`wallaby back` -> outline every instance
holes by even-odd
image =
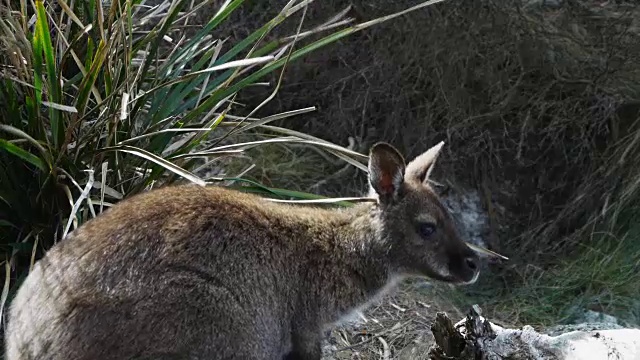
[[[18,291],[11,305],[6,336],[6,359],[283,359],[321,359],[320,343],[323,328],[370,301],[399,279],[408,275],[428,276],[455,283],[474,282],[478,272],[475,255],[457,236],[448,213],[425,182],[429,170],[412,175],[405,170],[403,158],[390,145],[378,144],[372,148],[370,164],[371,184],[379,201],[342,210],[333,210],[273,203],[256,196],[218,187],[174,186],[157,189],[122,201],[75,231],[55,246],[37,263]]]

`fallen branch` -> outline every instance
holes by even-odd
[[[536,332],[531,326],[524,326],[522,330],[503,328],[492,323],[482,317],[480,308],[475,304],[464,319],[454,325],[445,313],[438,313],[435,322],[431,327],[436,343],[429,350],[429,360],[500,360],[504,359],[531,360],[599,360],[610,359],[623,360],[640,359],[640,329],[626,329],[579,331],[572,331],[554,337]]]

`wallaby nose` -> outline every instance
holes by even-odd
[[[465,262],[467,266],[470,270],[476,271],[477,270],[477,266],[475,258],[469,257],[468,256],[465,260]]]

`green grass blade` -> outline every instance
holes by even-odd
[[[180,167],[161,157],[142,149],[127,145],[121,145],[117,146],[114,146],[101,149],[100,152],[111,151],[117,151],[129,153],[137,156],[161,166],[163,168],[181,176],[198,185],[205,186],[206,182],[202,179],[194,174]]]
[[[88,103],[89,96],[108,53],[108,47],[106,42],[100,41],[98,48],[92,61],[90,70],[83,79],[80,85],[75,107],[77,110],[79,120],[83,117],[87,103]]]
[[[35,100],[34,108],[39,110],[42,100],[43,83],[42,80],[44,75],[43,70],[43,54],[42,41],[39,40],[40,35],[38,34],[37,29],[34,29],[34,33],[31,39],[33,51],[32,53],[33,57],[33,68],[34,76],[33,81]]]
[[[363,165],[363,163],[367,163],[369,159],[368,155],[363,154],[344,148],[341,153],[330,149],[325,149],[326,151],[339,158],[353,165],[357,168],[366,172],[368,171],[367,166]],[[316,137],[297,131],[270,125],[262,124],[258,127],[277,133],[321,143],[331,144],[331,143]],[[238,122],[228,122],[224,125],[231,126],[237,126]],[[343,153],[347,152],[348,156]]]
[[[52,159],[50,153],[36,140],[28,134],[21,130],[12,126],[0,124],[0,130],[7,132],[13,135],[21,138],[26,140],[37,149],[40,153],[43,159],[45,159],[49,167],[51,167]]]
[[[132,137],[121,141],[116,145],[121,145],[130,144],[136,142],[145,138],[151,137],[162,134],[169,133],[177,133],[200,132],[210,132],[212,128],[178,128],[176,129],[165,129],[161,130],[143,134],[135,137]]]
[[[0,227],[11,227],[16,228],[16,226],[12,223],[6,220],[0,219]]]
[[[200,144],[210,132],[215,130],[224,120],[227,112],[227,110],[225,110],[215,119],[205,126],[208,128],[208,131],[203,133],[196,133],[190,140],[180,147],[169,156],[175,156],[180,154],[184,154],[190,151]]]
[[[169,87],[181,83],[192,83],[196,82],[194,78],[209,74],[209,73],[227,69],[248,66],[264,63],[273,60],[274,56],[263,56],[265,57],[252,58],[240,60],[232,61],[208,68],[203,70],[192,72],[157,86],[147,91],[141,96],[148,96],[153,94],[160,89]],[[138,100],[137,98],[133,100]]]
[[[219,181],[235,181],[249,184],[250,185],[236,186],[228,186],[240,191],[265,195],[275,196],[283,198],[293,198],[304,201],[314,201],[319,202],[323,201],[327,203],[331,202],[336,205],[348,207],[354,205],[348,201],[341,199],[334,201],[335,199],[330,198],[319,195],[303,192],[284,189],[271,187],[266,186],[254,181],[242,178],[220,178]]]
[[[159,111],[160,114],[165,114],[168,112],[174,112],[173,110],[177,108],[187,95],[184,94],[191,94],[197,86],[201,86],[200,83],[209,77],[204,77],[202,78],[194,79],[189,82],[179,84],[173,88],[165,100],[161,105]],[[191,67],[192,71],[198,71],[207,65],[212,66],[217,58],[222,47],[221,43],[218,43],[217,45],[205,51],[195,64]],[[206,90],[207,86],[203,86],[203,91]],[[216,78],[220,77],[222,75],[218,75]],[[230,71],[226,71],[223,75]]]
[[[368,167],[356,159],[368,161],[368,156],[359,153],[341,146],[309,136],[300,137],[293,135],[292,136],[275,138],[250,142],[238,143],[211,148],[209,151],[218,151],[236,147],[251,147],[264,144],[273,143],[299,143],[313,146],[321,148],[343,160],[366,172]],[[231,123],[229,122],[224,125],[231,126],[238,123]],[[269,126],[262,125],[266,128]]]
[[[47,172],[47,168],[46,163],[36,156],[8,141],[4,139],[0,139],[0,149],[3,149],[8,152],[35,166],[43,172]]]
[[[53,45],[51,40],[46,11],[44,7],[43,0],[35,0],[37,18],[36,21],[36,31],[35,42],[38,43],[38,49],[42,51],[47,74],[48,92],[48,98],[49,102],[62,104],[61,93],[61,88],[56,68],[56,63]],[[59,110],[54,107],[49,107],[49,120],[51,124],[51,128],[54,148],[56,148],[64,141],[64,128],[63,119]]]
[[[303,114],[317,110],[315,107],[308,107],[306,108],[289,111],[265,117],[257,121],[248,124],[238,129],[237,132],[244,132],[252,129],[258,127],[265,125],[271,122],[302,114]],[[239,121],[237,124],[240,125]]]
[[[174,62],[195,46],[199,40],[209,33],[215,28],[222,23],[222,21],[228,17],[232,12],[242,4],[246,0],[234,0],[227,6],[223,10],[219,12],[188,42],[183,46],[181,50],[175,53],[169,60],[170,64]],[[213,65],[219,64],[221,62],[218,62]]]

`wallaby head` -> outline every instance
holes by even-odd
[[[460,236],[454,221],[428,182],[430,174],[443,144],[442,141],[407,164],[401,154],[391,145],[384,143],[377,143],[370,149],[369,172],[370,194],[377,197],[384,240],[388,242],[392,271],[402,274],[425,276],[435,279],[458,284],[469,284],[475,282],[479,274],[478,258],[476,253],[468,247]]]

